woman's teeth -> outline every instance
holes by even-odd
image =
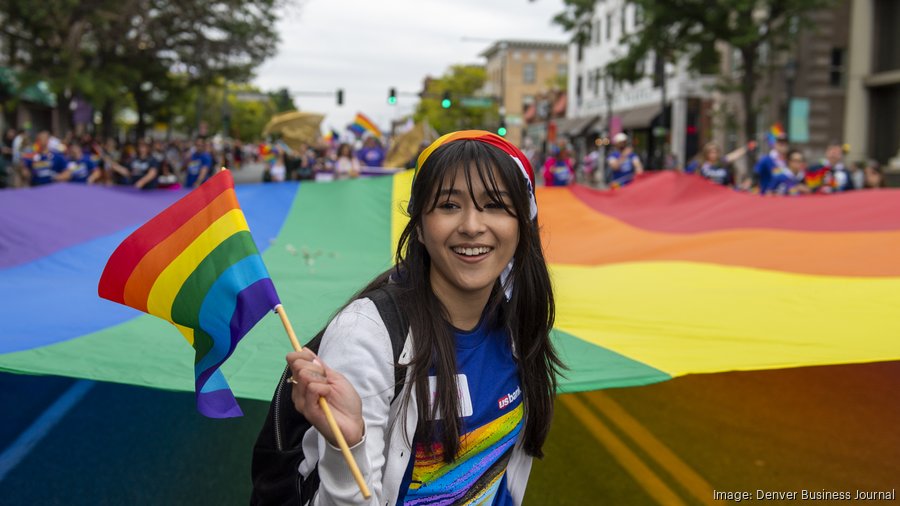
[[[467,256],[475,256],[485,254],[492,250],[488,247],[465,248],[457,247],[452,249],[455,253]]]

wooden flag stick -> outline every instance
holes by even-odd
[[[318,400],[320,407],[324,413],[327,421],[349,468],[364,498],[369,499],[371,494],[345,439],[341,431],[325,398],[320,396]],[[296,335],[285,311],[283,305],[279,304],[274,309],[279,315],[295,351],[300,351],[302,347],[297,339]]]

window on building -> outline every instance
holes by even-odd
[[[512,54],[513,60],[520,60],[522,59],[522,55],[521,51],[513,51]]]
[[[594,42],[596,45],[600,45],[602,40],[601,34],[601,30],[602,26],[601,22],[599,19],[595,21],[594,26],[594,33],[595,37]]]
[[[627,28],[626,24],[627,18],[627,4],[625,4],[622,9],[620,13],[620,36],[624,37],[627,32]]]
[[[639,27],[643,22],[643,12],[641,6],[635,5],[633,9],[634,23],[635,28]]]
[[[602,77],[602,72],[600,68],[596,68],[594,72],[594,80],[593,91],[594,95],[599,95],[600,89],[600,85]]]
[[[548,61],[553,61],[554,59],[554,52],[550,51],[547,51],[545,54],[545,60]]]
[[[532,84],[536,82],[536,65],[533,63],[525,63],[523,66],[523,82],[526,84]]]
[[[531,51],[529,54],[529,60],[531,61],[535,61],[538,59],[538,55],[537,51]]]
[[[607,42],[611,40],[612,22],[613,15],[612,12],[607,12],[606,16],[605,33]]]
[[[829,82],[832,87],[841,88],[844,86],[845,66],[845,59],[846,49],[842,48],[832,48],[831,53],[830,75]]]
[[[566,76],[568,73],[568,66],[565,64],[558,64],[557,67],[557,72],[556,72],[558,76]]]
[[[583,80],[582,76],[578,76],[576,80],[576,102],[580,105],[582,101],[582,94]]]
[[[900,22],[900,3],[896,0],[875,0],[874,5],[874,33],[879,34],[875,38],[873,46],[874,52],[873,72],[888,72],[900,69],[900,44],[897,43],[896,30]]]
[[[581,62],[583,58],[583,52],[584,48],[582,44],[578,42],[577,47],[576,60],[577,62]]]

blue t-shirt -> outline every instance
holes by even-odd
[[[356,157],[366,166],[371,167],[381,167],[383,164],[385,156],[384,150],[376,146],[377,147],[364,147],[359,150]]]
[[[779,195],[795,195],[799,193],[798,187],[803,184],[803,180],[802,176],[796,176],[789,170],[777,170],[772,176],[769,183],[768,193]]]
[[[53,182],[56,175],[65,171],[67,163],[65,157],[58,153],[54,152],[47,153],[35,153],[32,157],[23,159],[31,174],[31,186],[35,186],[49,184]]]
[[[428,453],[429,442],[414,440],[415,452],[401,486],[397,504],[419,505],[442,504],[472,504],[513,505],[506,482],[506,468],[523,423],[523,408],[517,365],[512,354],[510,337],[504,329],[488,329],[483,320],[472,332],[456,331],[458,382],[462,420],[457,458],[453,463],[444,463],[442,444],[431,443],[432,453]],[[435,380],[431,377],[431,389],[434,396]]]
[[[130,182],[133,184],[136,183],[144,177],[152,169],[156,169],[158,177],[160,164],[158,160],[151,155],[145,158],[134,158],[129,162],[129,166],[131,174],[131,178]],[[153,189],[156,185],[156,178],[155,178],[144,185],[144,189]]]
[[[211,154],[204,152],[194,152],[191,156],[187,169],[186,187],[191,188],[198,183],[198,180],[202,167],[206,167],[208,169],[204,180],[209,178],[211,176],[213,163]],[[205,181],[199,181],[200,184]]]
[[[79,159],[68,159],[66,169],[70,171],[70,177],[69,182],[76,183],[86,183],[96,166],[93,161],[90,155],[84,155]]]
[[[619,168],[611,171],[611,177],[610,186],[624,186],[633,181],[635,173],[635,160],[639,160],[638,155],[633,152],[624,158],[620,151],[614,149],[607,158],[608,162],[612,160],[620,160]]]
[[[731,184],[731,174],[727,167],[728,163],[724,158],[717,163],[714,163],[706,161],[702,162],[696,160],[692,162],[685,167],[684,172],[688,174],[697,174],[717,184],[726,186]]]
[[[754,167],[754,172],[758,175],[759,183],[760,193],[764,194],[770,191],[772,186],[771,180],[775,172],[788,170],[786,164],[774,150],[767,155],[761,158]]]

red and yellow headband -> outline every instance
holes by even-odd
[[[528,158],[516,146],[500,136],[484,130],[464,130],[443,135],[426,148],[418,157],[416,169],[421,170],[429,156],[438,148],[448,143],[460,140],[474,140],[486,143],[498,148],[510,155],[516,163],[525,179],[529,191],[531,220],[535,219],[537,215],[537,209],[534,191],[534,173]]]

